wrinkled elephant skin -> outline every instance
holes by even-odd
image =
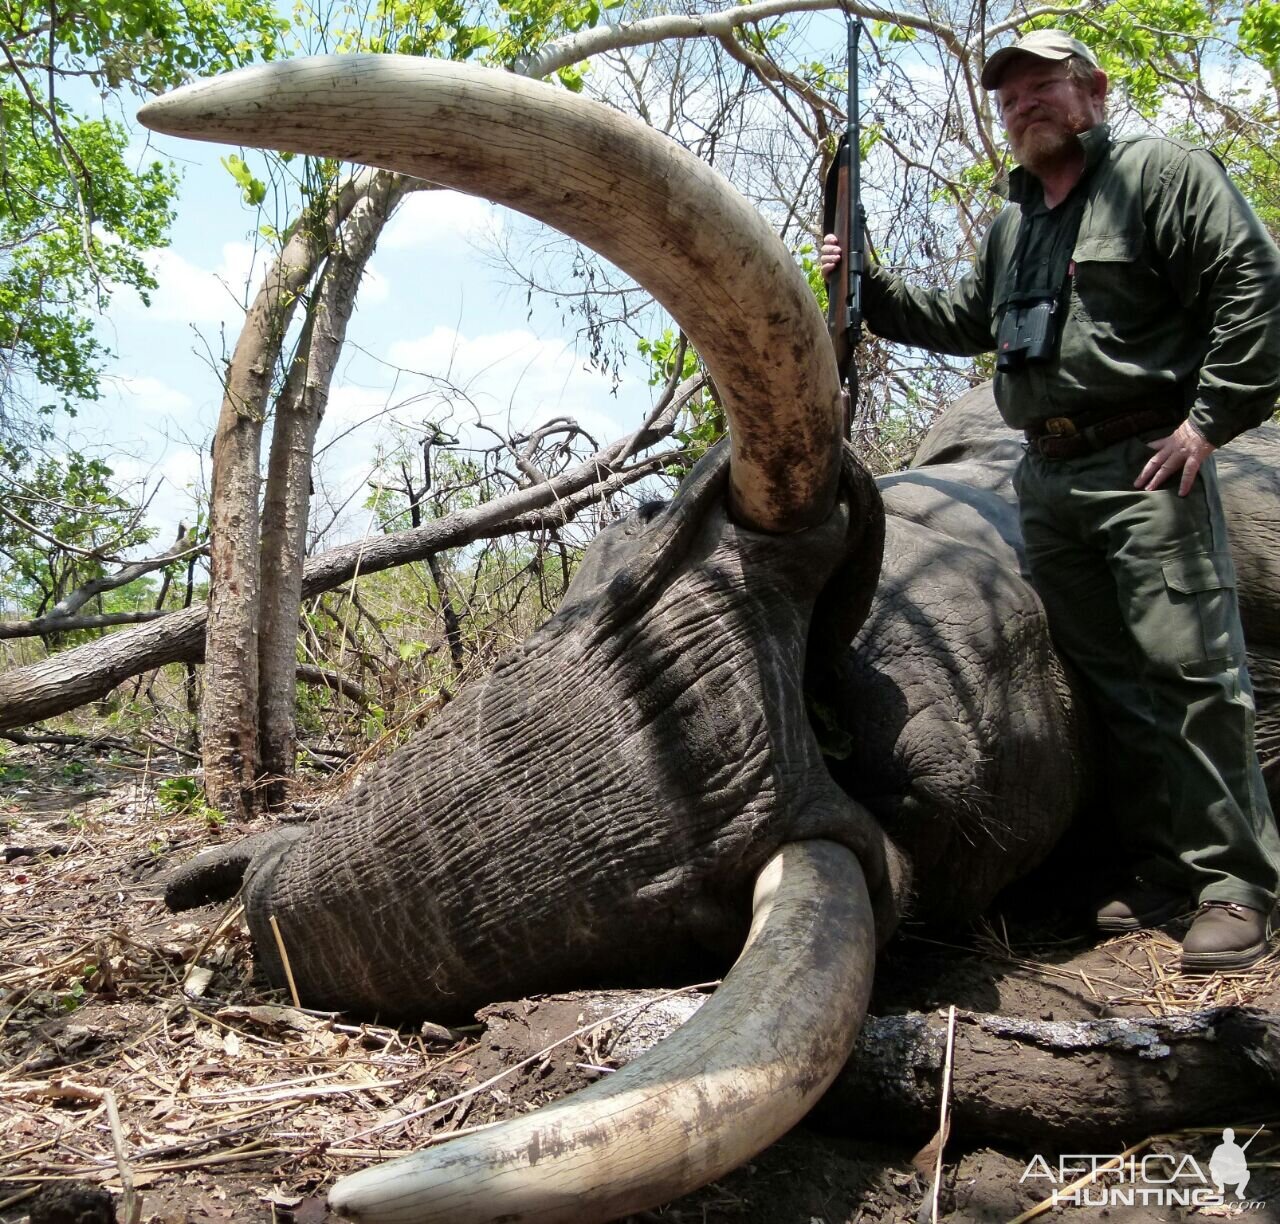
[[[283,985],[284,975],[269,922],[277,921],[299,993],[307,1004],[393,1018],[464,1019],[485,1002],[597,981],[659,981],[713,958],[720,969],[743,944],[754,876],[781,844],[823,837],[850,846],[864,864],[874,893],[885,876],[882,834],[830,778],[804,713],[803,660],[822,588],[870,593],[879,556],[882,519],[872,483],[849,464],[848,496],[822,526],[790,536],[766,536],[737,527],[725,516],[726,452],[706,459],[669,506],[653,505],[600,533],[555,616],[487,676],[464,691],[425,731],[366,773],[313,824],[269,836],[256,849],[243,888],[249,926],[269,978]],[[815,633],[852,635],[863,609],[820,606]],[[170,887],[171,904],[195,901],[207,880],[197,872]]]

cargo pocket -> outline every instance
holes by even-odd
[[[1235,573],[1229,552],[1192,554],[1164,561],[1161,567],[1171,606],[1168,646],[1181,663],[1238,658],[1244,649],[1235,596]]]

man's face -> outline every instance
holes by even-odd
[[[1011,148],[1017,161],[1034,174],[1039,174],[1079,155],[1078,135],[1103,121],[1106,77],[1098,72],[1091,87],[1086,88],[1069,75],[1067,64],[1022,55],[1008,67],[1001,78],[996,94]]]

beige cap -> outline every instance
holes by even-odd
[[[1098,64],[1093,51],[1083,42],[1058,29],[1041,29],[1030,32],[1011,45],[997,51],[986,60],[981,76],[981,85],[988,90],[997,89],[1000,79],[1014,58],[1020,55],[1028,55],[1048,61],[1063,61],[1075,54],[1096,68]]]

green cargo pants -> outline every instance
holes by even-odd
[[[1253,742],[1255,710],[1246,664],[1223,512],[1212,458],[1205,464],[1187,498],[1177,496],[1177,481],[1149,493],[1131,487],[1151,453],[1144,441],[1170,432],[1162,428],[1081,458],[1049,461],[1030,449],[1014,474],[1031,581],[1043,601],[1055,644],[1083,675],[1110,735],[1111,767],[1107,769],[1120,843],[1140,876],[1208,900],[1233,901],[1269,913],[1280,881],[1280,842]]]

